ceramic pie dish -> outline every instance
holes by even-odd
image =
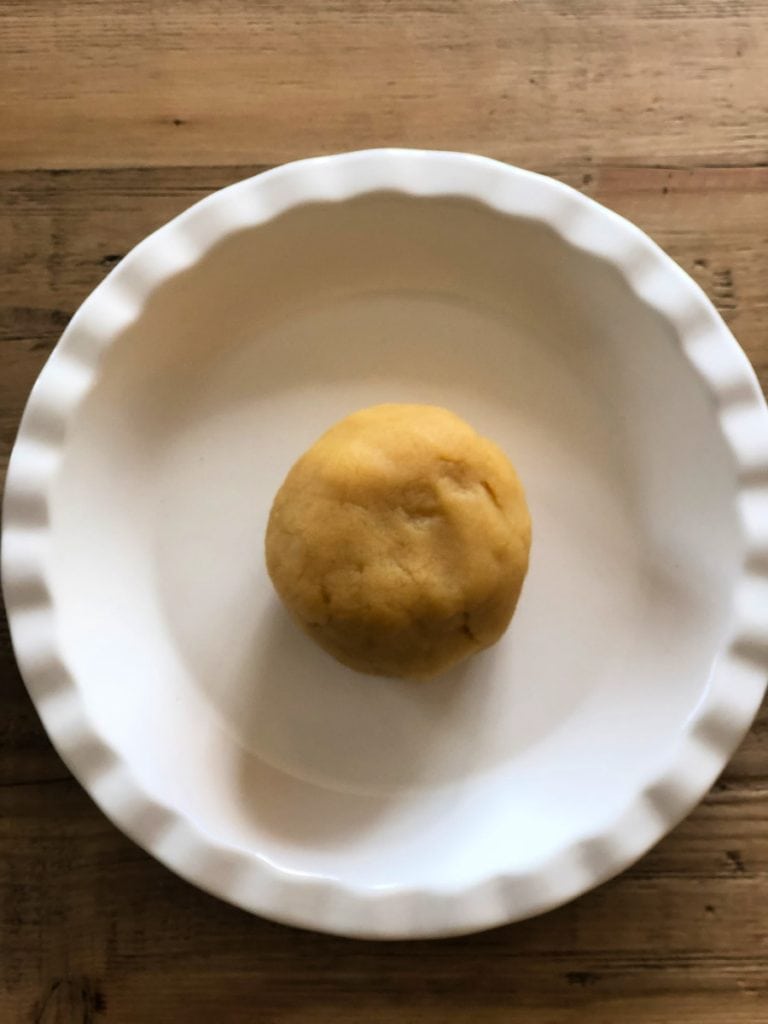
[[[12,455],[4,500],[3,583],[15,652],[29,692],[60,755],[106,814],[135,841],[189,881],[251,911],[290,924],[359,937],[425,937],[468,932],[531,916],[577,896],[635,861],[699,801],[719,773],[760,705],[768,668],[768,413],[749,362],[699,287],[636,227],[561,183],[483,158],[457,153],[376,150],[297,162],[234,185],[200,202],[136,246],[75,314],[33,389]],[[427,685],[375,679],[343,669],[296,630],[278,605],[263,568],[263,534],[271,499],[293,460],[330,424],[356,408],[385,401],[445,404],[507,450],[526,486],[535,526],[530,573],[512,626],[499,645]]]

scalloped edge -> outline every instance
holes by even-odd
[[[426,938],[468,933],[533,916],[569,901],[630,866],[684,817],[706,793],[748,728],[762,701],[768,673],[768,620],[759,610],[768,607],[768,409],[746,356],[700,287],[636,226],[561,182],[480,156],[442,151],[379,149],[315,158],[287,164],[230,186],[202,200],[137,245],[83,303],[64,332],[30,394],[9,465],[3,508],[2,577],[13,645],[23,677],[45,727],[61,757],[102,810],[126,834],[180,876],[235,905],[286,924],[362,938]],[[358,889],[327,878],[294,874],[249,851],[217,843],[189,819],[154,799],[92,725],[59,648],[45,561],[49,487],[64,448],[67,423],[98,374],[99,357],[116,333],[137,317],[149,292],[196,261],[227,233],[268,221],[296,205],[321,201],[338,202],[381,189],[425,197],[454,196],[475,200],[498,212],[535,220],[550,227],[571,246],[613,264],[638,298],[672,324],[690,364],[708,388],[738,475],[737,509],[744,542],[744,568],[735,593],[733,629],[695,713],[686,722],[666,768],[633,797],[625,811],[596,834],[577,842],[528,873],[495,875],[464,889]]]

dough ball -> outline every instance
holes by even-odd
[[[276,590],[299,624],[327,651],[352,668],[371,674],[426,679],[498,640],[508,626],[518,600],[528,566],[531,526],[523,489],[511,463],[496,445],[476,433],[465,421],[441,407],[389,403],[356,412],[333,426],[294,464],[274,501],[266,534],[266,564]]]

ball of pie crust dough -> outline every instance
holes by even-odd
[[[436,406],[391,403],[358,411],[333,426],[294,464],[273,502],[266,535],[266,564],[276,590],[297,622],[318,644],[344,664],[365,673],[426,680],[501,638],[515,610],[528,566],[532,527],[522,485],[505,454],[452,412]]]

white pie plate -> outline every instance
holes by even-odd
[[[457,153],[377,150],[297,162],[229,187],[200,202],[138,245],[81,306],[31,392],[11,461],[4,504],[3,581],[14,646],[26,684],[57,750],[105,813],[139,844],[182,876],[233,903],[278,921],[360,937],[422,937],[467,932],[524,918],[569,900],[631,864],[693,807],[714,781],[760,705],[768,664],[768,414],[747,358],[698,286],[636,227],[561,183],[483,158]],[[356,408],[383,401],[414,401],[447,405],[506,448],[527,487],[535,529],[531,569],[513,625],[498,646],[428,685],[373,679],[342,668],[297,631],[277,604],[263,565],[263,532],[272,496],[293,460],[327,425]]]

